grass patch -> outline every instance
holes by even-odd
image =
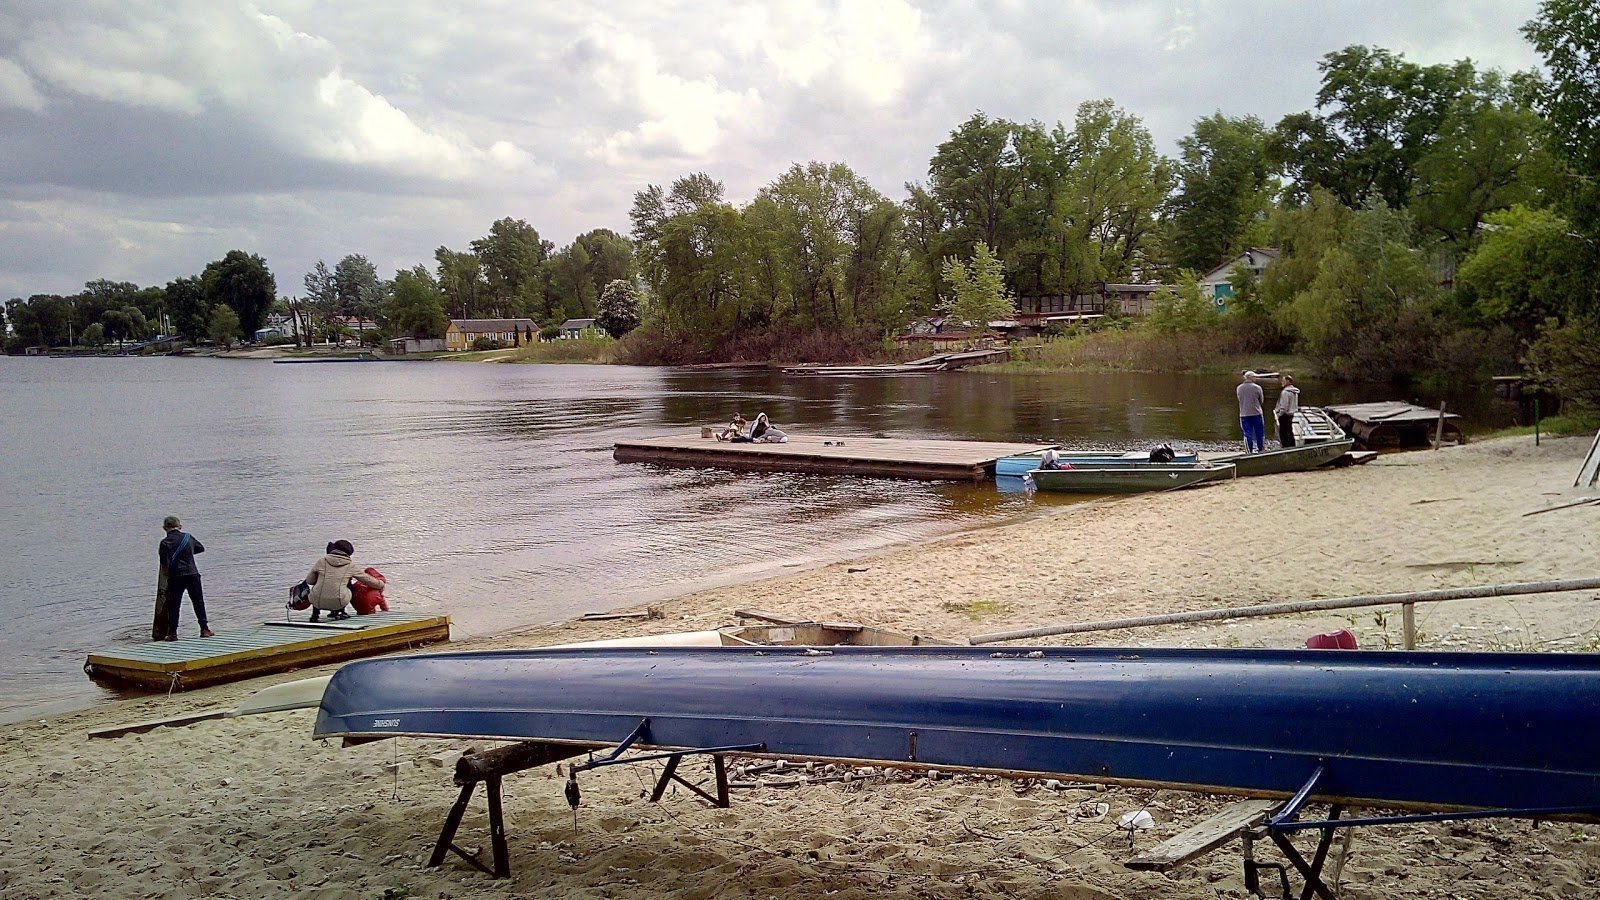
[[[537,342],[518,349],[506,361],[517,363],[583,363],[608,364],[615,361],[618,347],[617,341],[597,331],[587,330],[580,338]]]
[[[1567,414],[1563,414],[1542,419],[1538,429],[1541,434],[1556,437],[1565,436],[1590,435],[1600,428],[1600,413],[1584,411]],[[1498,438],[1518,436],[1533,436],[1535,432],[1535,425],[1506,427],[1480,436],[1474,436],[1474,440],[1488,440]]]
[[[941,605],[945,611],[962,615],[974,622],[990,617],[1002,615],[1009,611],[1008,607],[998,601],[988,600],[976,600],[964,603],[958,602],[946,602]]]
[[[1234,353],[1227,335],[1219,332],[1163,333],[1137,328],[1087,332],[1050,339],[1034,339],[1021,342],[1013,353],[1013,361],[985,367],[989,371],[1021,373],[1040,372],[1136,372],[1214,375],[1235,375],[1248,368],[1263,371],[1288,371],[1299,377],[1315,377],[1317,368],[1307,359],[1289,353]]]

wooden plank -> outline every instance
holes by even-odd
[[[218,709],[142,721],[92,730],[87,733],[88,738],[111,739],[133,734],[145,733],[159,727],[180,727],[204,721],[219,719],[233,715],[233,709]]]
[[[1216,815],[1186,830],[1124,863],[1127,868],[1145,871],[1166,871],[1188,862],[1220,846],[1240,833],[1262,822],[1279,801],[1265,799],[1243,800],[1228,806]]]
[[[737,618],[754,619],[780,625],[795,625],[807,623],[811,620],[801,619],[757,609],[740,608],[735,610],[734,614]]]

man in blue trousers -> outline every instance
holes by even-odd
[[[1236,395],[1239,403],[1241,427],[1247,447],[1247,452],[1263,452],[1265,448],[1265,433],[1263,409],[1264,396],[1262,388],[1256,382],[1256,374],[1251,371],[1245,371],[1243,381],[1236,389]]]

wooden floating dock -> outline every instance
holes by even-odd
[[[1056,445],[936,440],[918,440],[790,435],[787,443],[777,444],[720,442],[697,433],[617,442],[613,457],[620,462],[641,462],[672,466],[716,468],[743,471],[786,472],[929,480],[979,481],[993,476],[996,461],[1002,457],[1040,452]]]
[[[181,690],[415,647],[449,640],[449,616],[423,615],[390,611],[345,620],[310,623],[297,616],[296,621],[273,621],[207,638],[187,638],[172,642],[157,641],[90,652],[84,669],[91,678],[159,690]]]
[[[787,375],[814,376],[876,376],[929,374],[974,366],[1009,361],[1010,351],[1004,348],[997,348],[935,354],[931,356],[901,364],[849,365],[836,366],[811,364],[783,367],[782,372]]]
[[[1389,401],[1324,407],[1341,429],[1357,438],[1360,449],[1428,446],[1441,430],[1444,443],[1465,443],[1464,434],[1454,420],[1460,418],[1455,414],[1399,401]]]

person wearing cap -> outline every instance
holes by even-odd
[[[1247,453],[1260,452],[1265,451],[1265,433],[1263,409],[1264,395],[1262,388],[1256,382],[1256,375],[1254,371],[1247,370],[1243,374],[1243,380],[1236,388],[1241,428],[1247,447]]]
[[[316,562],[306,577],[304,582],[309,586],[312,611],[311,622],[318,622],[323,611],[329,613],[329,618],[335,620],[349,618],[345,608],[353,600],[350,584],[353,579],[381,591],[385,583],[354,566],[353,559],[354,546],[348,540],[338,540],[328,544],[325,555]]]
[[[1275,406],[1275,415],[1281,448],[1292,448],[1296,444],[1293,429],[1293,420],[1299,408],[1300,389],[1295,385],[1293,377],[1285,373],[1281,378],[1282,388]]]
[[[159,561],[166,567],[167,578],[163,617],[166,634],[160,640],[176,641],[183,593],[188,592],[200,629],[200,637],[210,638],[214,634],[209,628],[200,576],[195,559],[195,554],[204,552],[204,546],[191,535],[183,531],[180,518],[170,515],[162,521],[165,534],[158,548]]]

